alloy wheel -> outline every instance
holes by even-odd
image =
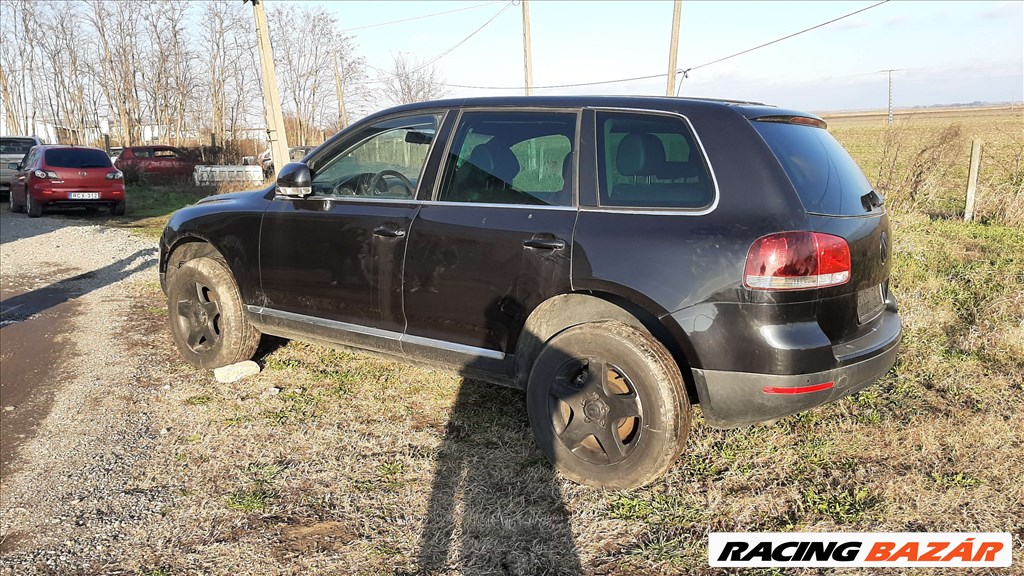
[[[200,353],[210,349],[217,344],[221,336],[221,312],[219,303],[215,292],[209,287],[197,282],[194,286],[194,294],[184,299],[179,300],[177,307],[177,321],[182,334],[186,334],[185,341],[187,346],[195,352]]]
[[[621,369],[601,359],[591,358],[569,361],[560,368],[550,389],[549,405],[556,436],[562,444],[580,458],[596,464],[614,464],[627,458],[639,444],[643,421],[643,407],[635,387]]]

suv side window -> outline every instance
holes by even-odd
[[[573,152],[576,135],[577,114],[562,112],[470,112],[463,114],[444,168],[439,200],[453,202],[571,206],[573,202]]]
[[[133,148],[132,151],[134,156],[138,158],[148,158],[153,157],[153,153],[152,149],[148,148]]]
[[[153,156],[157,158],[178,158],[181,156],[173,149],[166,148],[168,149],[154,149]]]
[[[441,119],[441,114],[426,114],[385,120],[362,129],[335,155],[314,159],[311,163],[315,173],[312,180],[312,191],[315,196],[352,196],[386,198],[414,198],[419,178]]]
[[[680,118],[662,115],[610,112],[597,112],[597,124],[600,200],[602,206],[698,209],[711,205],[714,200],[715,190],[710,171],[688,124]]]

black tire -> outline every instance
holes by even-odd
[[[261,333],[250,324],[245,316],[239,290],[230,270],[224,262],[214,258],[202,257],[187,261],[179,268],[171,272],[168,288],[169,327],[175,344],[186,361],[197,367],[212,369],[253,358],[260,341]]]
[[[690,430],[691,408],[679,369],[667,350],[647,332],[620,322],[599,322],[580,325],[563,331],[547,342],[534,364],[528,383],[527,403],[532,430],[542,450],[564,476],[579,483],[605,488],[624,489],[644,486],[663,476],[682,453]]]
[[[10,209],[12,213],[21,213],[25,211],[25,206],[21,204],[17,204],[12,190],[11,190],[9,198]]]
[[[42,206],[34,201],[30,193],[26,193],[27,211],[28,217],[32,218],[36,218],[42,216]]]
[[[121,216],[125,214],[126,204],[123,200],[110,205],[110,214],[113,216]]]

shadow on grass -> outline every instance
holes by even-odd
[[[437,456],[428,512],[421,535],[416,575],[448,574],[455,566],[461,574],[513,574],[518,575],[582,573],[567,510],[554,471],[532,439],[522,392],[465,379],[462,383]]]

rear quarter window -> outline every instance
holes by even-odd
[[[611,112],[597,112],[600,201],[601,206],[694,209],[704,209],[714,202],[715,188],[710,169],[689,126],[681,117],[663,115]]]
[[[45,164],[51,167],[62,168],[79,168],[102,167],[111,167],[111,162],[109,156],[104,152],[100,150],[71,148],[60,148],[56,149],[45,150]]]
[[[752,121],[753,125],[771,149],[791,181],[807,212],[816,214],[846,216],[864,215],[882,209],[865,203],[864,198],[872,193],[872,187],[856,163],[834,137],[823,128],[768,121]]]

